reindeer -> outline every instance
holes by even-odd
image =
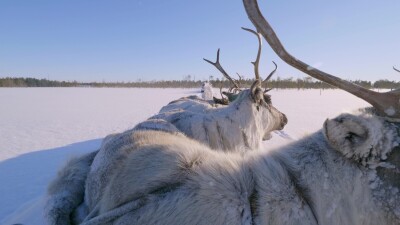
[[[217,59],[215,63],[205,59],[221,71],[223,75],[232,81],[236,93],[228,92],[236,95],[229,97],[234,100],[227,105],[218,105],[193,97],[188,97],[174,101],[161,109],[160,113],[137,125],[132,129],[122,133],[111,135],[105,138],[99,151],[92,154],[71,160],[60,172],[58,178],[50,185],[49,190],[50,199],[46,210],[52,217],[53,224],[58,224],[65,220],[65,224],[69,224],[69,218],[74,211],[78,218],[86,214],[96,206],[104,190],[104,182],[109,179],[103,174],[108,174],[117,169],[118,164],[112,160],[124,159],[126,155],[125,149],[132,144],[131,138],[136,133],[144,130],[159,131],[183,135],[202,143],[217,151],[227,151],[244,153],[251,150],[255,150],[259,148],[263,140],[269,139],[273,130],[281,130],[287,123],[287,117],[272,106],[271,96],[267,94],[268,90],[262,90],[262,84],[268,81],[277,68],[262,82],[258,71],[261,49],[261,36],[251,29],[245,29],[258,37],[259,46],[256,61],[253,63],[256,79],[250,89],[240,89],[238,85],[224,70],[219,62],[219,49],[217,53]],[[65,204],[60,208],[55,206],[61,201]],[[71,193],[70,199],[65,196],[65,192]],[[84,191],[85,185],[92,187]],[[84,194],[85,202],[81,204]],[[75,180],[75,175],[81,178]],[[69,200],[66,202],[60,198]]]
[[[205,58],[204,60],[214,66],[233,84],[229,91],[224,93],[229,98],[224,100],[230,105],[213,104],[193,96],[180,99],[172,102],[162,108],[158,114],[149,119],[162,119],[172,124],[179,130],[184,133],[189,137],[206,144],[216,150],[245,152],[251,150],[259,149],[263,140],[267,140],[271,138],[271,132],[275,130],[281,130],[287,123],[287,117],[273,106],[271,101],[271,97],[267,92],[271,89],[262,91],[262,85],[267,83],[276,70],[277,66],[274,61],[275,68],[262,83],[259,72],[259,64],[262,46],[261,37],[258,33],[250,29],[244,28],[243,29],[256,35],[258,39],[258,50],[256,59],[253,63],[255,76],[255,81],[250,89],[241,89],[238,81],[232,78],[223,68],[220,63],[220,50],[217,51],[217,57],[215,63]]]
[[[86,155],[69,168],[67,179],[78,180],[86,179],[85,201],[92,202],[86,209],[81,209],[75,212],[76,222],[70,223],[68,217],[53,217],[60,214],[59,210],[65,210],[71,200],[63,198],[55,199],[52,210],[47,210],[50,224],[80,224],[84,225],[121,224],[350,224],[400,224],[400,201],[399,188],[400,172],[399,123],[390,122],[379,116],[372,110],[362,110],[356,115],[344,114],[325,122],[323,129],[290,145],[271,152],[250,152],[244,155],[233,152],[224,152],[216,151],[174,130],[138,130],[133,133],[125,132],[116,139],[108,140],[97,155],[102,154],[103,161],[93,164],[96,170],[101,172],[98,183],[93,183],[91,179],[76,171],[81,171],[77,166],[86,166],[93,154]],[[64,198],[67,191],[79,193],[68,184],[60,193]],[[57,189],[57,183],[52,183],[50,190]]]
[[[322,130],[290,145],[271,152],[251,152],[245,155],[215,151],[204,145],[182,135],[160,131],[150,130],[136,131],[131,138],[131,146],[125,157],[113,158],[108,164],[118,165],[118,169],[105,174],[107,181],[94,185],[87,183],[86,190],[90,192],[99,189],[99,184],[103,191],[96,205],[89,209],[85,219],[78,224],[87,225],[118,224],[350,224],[400,224],[399,165],[400,167],[399,128],[400,124],[389,122],[370,111],[362,111],[357,115],[345,114],[331,120],[326,121]]]
[[[233,152],[224,152],[216,151],[174,130],[139,130],[126,136],[130,145],[114,145],[104,148],[115,152],[113,146],[120,148],[125,157],[110,157],[106,165],[116,165],[116,169],[102,175],[109,179],[94,186],[89,183],[85,188],[89,193],[102,187],[103,192],[89,209],[89,214],[80,224],[87,225],[98,224],[262,224],[400,224],[400,154],[399,91],[393,91],[380,95],[315,69],[289,55],[283,47],[273,30],[261,14],[256,0],[243,0],[247,14],[255,26],[284,61],[314,77],[343,89],[371,103],[373,108],[362,110],[356,114],[344,114],[325,122],[321,130],[289,145],[269,152],[254,151],[244,155]],[[383,99],[382,95],[389,98],[378,105],[377,101]]]
[[[268,140],[271,136],[271,132],[275,130],[282,130],[288,121],[285,115],[279,111],[272,105],[271,96],[261,89],[260,75],[258,70],[261,51],[261,37],[251,30],[245,29],[257,35],[259,42],[259,47],[257,57],[254,66],[256,80],[250,89],[238,91],[239,87],[236,83],[225,71],[219,63],[219,49],[217,53],[217,59],[215,63],[206,60],[219,69],[224,76],[230,79],[239,93],[237,94],[228,95],[232,101],[226,106],[221,105],[213,106],[207,102],[194,98],[188,98],[182,99],[172,102],[160,110],[160,113],[149,119],[163,119],[174,125],[177,129],[184,133],[189,137],[208,145],[213,149],[227,151],[238,151],[242,152],[252,150],[259,149],[263,140]],[[264,80],[266,83],[273,73]]]
[[[212,88],[213,88],[211,83],[207,81],[205,81],[202,85],[201,89],[202,99],[207,100],[212,100],[213,98],[213,92]]]

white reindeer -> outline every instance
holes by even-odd
[[[233,151],[244,152],[260,148],[262,141],[267,140],[271,137],[271,132],[275,130],[281,130],[287,124],[287,119],[285,115],[272,106],[269,95],[262,95],[255,98],[260,100],[254,100],[252,90],[248,89],[241,92],[236,99],[227,106],[212,107],[214,106],[201,103],[190,105],[190,108],[183,110],[181,109],[165,111],[161,110],[160,113],[149,119],[163,119],[174,125],[177,129],[184,133],[189,137],[208,145],[214,150]],[[197,101],[197,99],[185,99],[183,103],[186,104],[190,101]]]
[[[235,96],[233,101],[228,105],[211,104],[211,102],[192,97],[188,97],[174,101],[161,109],[160,113],[139,124],[133,129],[120,134],[110,135],[103,142],[100,150],[92,154],[71,160],[59,174],[58,178],[50,185],[49,192],[50,197],[46,211],[48,215],[52,215],[49,220],[51,224],[70,224],[71,213],[76,212],[71,218],[79,218],[93,210],[99,204],[98,200],[104,191],[104,187],[101,183],[110,181],[106,175],[117,169],[118,165],[113,160],[124,158],[129,153],[119,148],[128,149],[135,133],[142,130],[161,131],[183,135],[203,143],[215,150],[237,152],[241,153],[259,148],[262,141],[269,138],[271,131],[283,128],[287,122],[287,117],[272,106],[271,97],[262,89],[258,69],[261,51],[261,38],[256,32],[246,29],[257,35],[259,43],[257,58],[254,64],[256,76],[256,80],[250,89],[242,90]],[[233,83],[235,88],[239,88],[235,80],[231,79],[219,63],[219,49],[216,63],[206,60],[218,68]],[[263,81],[267,82],[274,72],[277,68]],[[95,188],[84,189],[85,185]],[[84,203],[81,204],[84,195]]]
[[[179,130],[189,137],[208,145],[213,149],[217,150],[246,152],[246,151],[259,149],[263,140],[267,140],[271,138],[271,132],[275,130],[282,130],[288,121],[287,117],[273,106],[271,100],[271,96],[267,94],[268,90],[263,91],[261,85],[269,80],[276,70],[276,67],[262,83],[259,73],[259,64],[262,44],[260,35],[254,31],[243,27],[243,29],[257,35],[259,45],[256,59],[254,63],[255,81],[250,89],[241,90],[238,81],[235,80],[224,70],[219,61],[219,55],[220,51],[218,48],[216,63],[206,59],[204,60],[215,66],[233,85],[229,90],[233,89],[240,92],[237,94],[224,92],[231,100],[226,99],[227,105],[215,104],[193,96],[179,99],[170,103],[162,108],[159,113],[150,119],[163,119],[174,125]]]
[[[250,152],[246,154],[219,152],[187,137],[167,125],[156,130],[138,130],[124,133],[112,141],[105,143],[99,153],[103,152],[103,162],[93,165],[104,172],[100,175],[108,179],[95,184],[87,182],[85,196],[94,201],[88,208],[89,215],[79,223],[84,225],[97,224],[246,224],[380,224],[400,224],[400,151],[399,144],[400,114],[399,91],[394,91],[380,95],[312,68],[288,54],[280,43],[275,33],[260,13],[256,0],[243,0],[247,12],[253,23],[283,60],[316,78],[337,86],[366,100],[375,107],[370,110],[365,110],[356,115],[344,114],[334,119],[326,121],[322,130],[292,144],[272,152]],[[54,204],[53,210],[47,212],[55,212],[60,209]],[[50,219],[54,219],[53,214],[48,214]]]
[[[250,152],[244,155],[236,153],[217,152],[202,144],[174,131],[148,130],[138,130],[121,134],[117,140],[104,144],[98,155],[102,153],[102,162],[91,165],[101,172],[98,182],[86,182],[85,200],[93,204],[86,207],[85,219],[77,217],[78,224],[90,225],[115,224],[356,224],[400,224],[400,200],[399,189],[400,163],[399,132],[400,124],[390,122],[367,111],[363,111],[358,115],[344,114],[334,119],[326,121],[322,130],[290,145],[272,152]],[[68,224],[59,220],[57,224]],[[81,175],[74,173],[75,179]]]
[[[202,98],[205,100],[212,100],[213,98],[213,92],[212,85],[209,81],[205,81],[202,85],[201,92],[202,94]]]

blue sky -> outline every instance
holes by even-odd
[[[202,60],[203,56],[214,61],[217,49],[221,48],[221,64],[233,77],[237,72],[247,77],[253,77],[253,69],[250,63],[256,57],[257,43],[255,36],[239,28],[243,26],[253,28],[246,15],[241,0],[134,0],[96,1],[70,0],[66,1],[42,0],[31,1],[13,0],[2,0],[0,4],[0,77],[8,76],[46,78],[54,80],[107,81],[165,80],[180,79],[189,74],[197,79],[205,79],[209,76],[221,77],[217,70]],[[379,79],[400,80],[400,74],[393,71],[392,66],[400,67],[400,0],[340,0],[334,1],[312,0],[272,0],[260,1],[262,13],[268,19],[289,52],[307,63],[324,71],[346,79],[375,80]],[[277,77],[303,78],[304,74],[284,64],[265,43],[260,68],[263,75],[273,69],[271,59],[278,63]]]

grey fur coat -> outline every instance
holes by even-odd
[[[134,129],[107,138],[98,152],[70,161],[50,187],[49,198],[46,214],[50,224],[208,224],[400,224],[400,197],[398,193],[400,186],[396,172],[400,165],[396,126],[377,118],[366,115],[357,116],[344,115],[326,123],[323,130],[293,144],[272,152],[258,152],[244,155],[212,151],[209,147],[186,137],[167,124],[156,129],[146,129],[147,125],[143,124]],[[84,189],[84,202],[77,202],[82,189]],[[87,163],[96,155],[92,164]],[[335,135],[336,129],[343,129]],[[357,135],[351,138],[345,134]],[[372,154],[364,154],[368,150]]]

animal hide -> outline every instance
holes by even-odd
[[[85,183],[93,160],[97,153],[97,151],[78,157],[72,159],[67,162],[63,169],[58,172],[57,179],[50,183],[47,193],[47,198],[48,198],[46,206],[44,210],[48,224],[66,225],[77,224],[76,221],[71,221],[71,212],[75,211],[77,207],[81,204],[84,197],[85,187]]]
[[[192,96],[174,101],[162,108],[159,114],[139,124],[133,129],[120,134],[111,135],[105,138],[100,149],[92,162],[86,162],[85,166],[81,165],[77,159],[66,166],[60,173],[65,173],[66,175],[57,177],[49,189],[49,198],[45,213],[49,218],[50,224],[57,224],[58,218],[65,218],[71,215],[75,223],[79,223],[88,215],[88,211],[96,212],[92,208],[96,206],[104,190],[102,183],[109,181],[109,173],[119,169],[120,161],[125,159],[130,152],[120,151],[120,148],[127,149],[133,149],[135,145],[132,139],[134,133],[138,131],[161,131],[181,136],[187,140],[187,136],[199,141],[216,150],[239,152],[243,153],[248,150],[258,148],[263,136],[271,130],[283,127],[287,121],[285,116],[270,105],[266,103],[262,106],[256,106],[250,96],[247,89],[229,107],[213,104],[209,101],[202,100]],[[73,191],[63,192],[62,185],[70,185],[65,178],[72,171],[70,167],[82,168],[81,173],[88,177],[85,182],[77,181]],[[63,209],[62,205],[54,206],[58,203],[70,198],[68,206]],[[85,190],[85,200],[82,204],[84,191],[76,192],[82,190],[87,186],[93,187]]]
[[[398,142],[398,124],[387,122],[383,119],[364,112],[359,115],[347,114],[326,122],[322,130],[290,145],[270,152],[251,152],[244,154],[218,152],[175,131],[134,129],[115,136],[103,144],[90,169],[85,188],[85,200],[89,214],[81,224],[113,224],[117,225],[128,224],[350,224],[400,224],[399,170],[400,164]],[[376,152],[379,157],[373,157],[375,163],[367,164],[349,155],[364,157],[362,148],[371,144],[375,147],[371,152]],[[360,135],[361,139],[352,138],[350,145],[346,143],[348,135]],[[335,133],[337,129],[342,129],[340,133]],[[390,140],[390,144],[384,142]]]
[[[243,90],[236,99],[227,106],[213,104],[209,101],[202,100],[194,96],[183,98],[172,102],[161,109],[159,114],[155,115],[150,119],[161,119],[167,121],[175,126],[180,131],[189,137],[201,142],[209,146],[214,150],[236,152],[243,152],[259,149],[263,140],[268,140],[271,136],[271,132],[275,130],[281,130],[287,124],[287,119],[285,115],[272,106],[269,99],[264,100],[262,105],[255,104],[252,98],[249,90]]]

